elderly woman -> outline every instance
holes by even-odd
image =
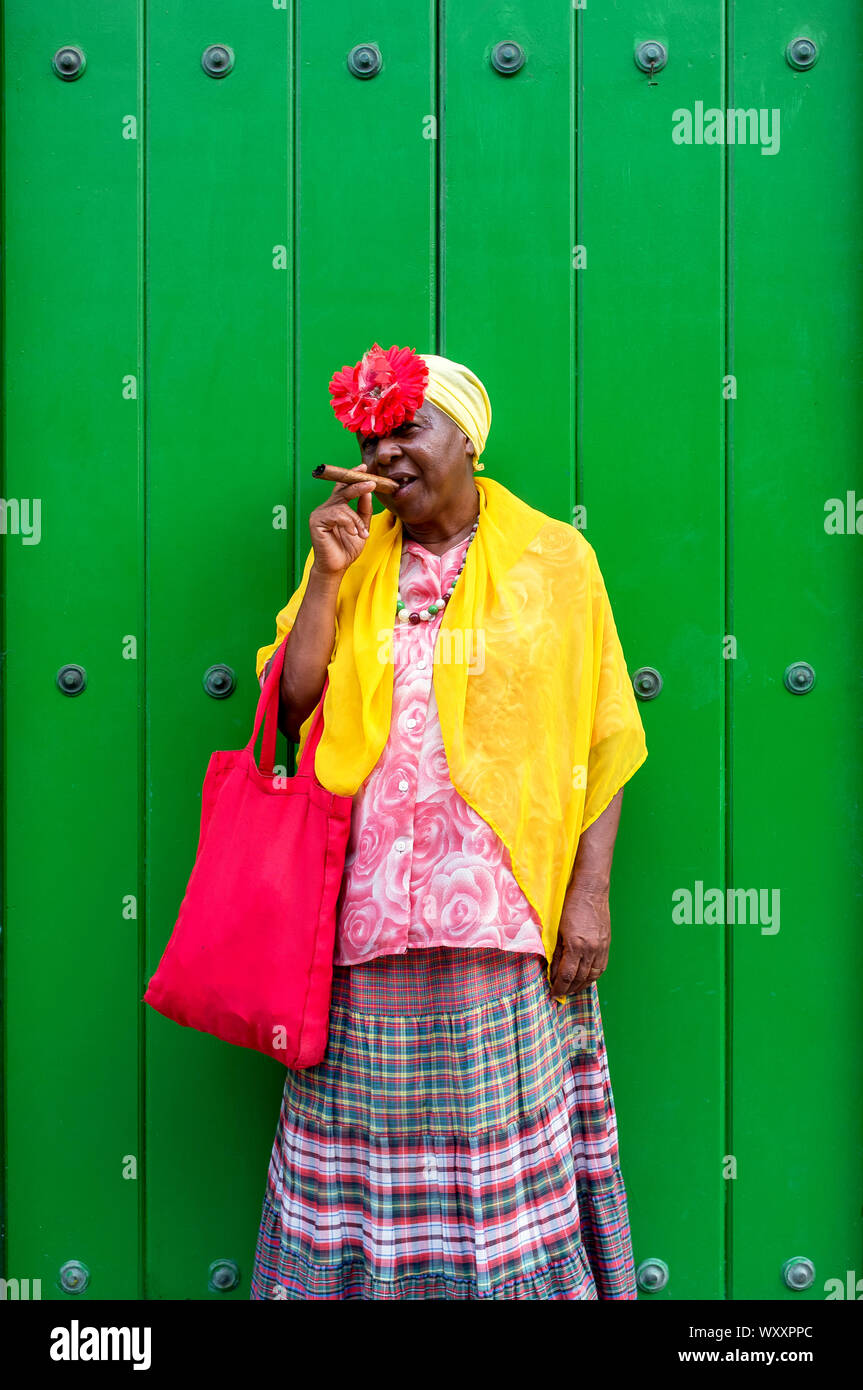
[[[636,1295],[627,1206],[596,984],[609,955],[609,879],[624,784],[647,757],[642,725],[595,552],[578,530],[534,509],[493,479],[477,478],[492,416],[487,392],[473,371],[443,357],[374,345],[355,366],[336,373],[329,386],[336,417],[358,436],[362,471],[398,483],[373,516],[374,479],[339,483],[310,516],[311,543],[301,585],[276,619],[276,641],[258,650],[257,673],[289,632],[280,691],[280,726],[301,749],[329,675],[314,772],[327,789],[353,797],[351,830],[339,900],[329,1043],[320,1066],[288,1073],[268,1174],[252,1279],[252,1299],[634,1299]]]

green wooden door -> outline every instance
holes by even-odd
[[[43,1298],[245,1298],[283,1075],[274,1063],[170,1024],[139,1003],[175,920],[197,843],[201,780],[210,750],[245,743],[256,698],[255,655],[302,570],[317,462],[354,462],[355,443],[332,418],[326,381],[376,340],[454,356],[479,372],[493,403],[486,469],[535,506],[584,528],[600,558],[630,669],[654,668],[662,690],[642,705],[650,758],[626,790],[612,886],[613,948],[601,993],[636,1254],[648,1299],[825,1298],[827,1280],[862,1271],[860,1163],[860,580],[860,103],[855,83],[863,21],[851,0],[780,12],[707,0],[642,7],[464,0],[460,5],[241,4],[171,7],[87,0],[36,8],[8,0],[4,21],[4,375],[3,574],[5,1275],[42,1280]],[[755,111],[742,141],[703,138],[712,110]],[[760,920],[727,922],[728,889],[754,890]],[[356,44],[380,50],[380,73],[355,77],[346,62]],[[797,1292],[782,1281],[784,1263],[811,1259],[815,1280]],[[800,36],[818,45],[814,67],[793,67],[785,48]],[[668,61],[651,75],[633,57],[644,42],[665,45]],[[216,665],[235,673],[233,694],[214,699],[204,677]],[[784,671],[806,662],[816,671],[809,693],[791,693]],[[500,43],[521,46],[524,66],[502,73],[492,63]],[[87,673],[81,693],[62,693],[57,672],[74,665]],[[234,1288],[211,1288],[217,1264],[240,1273]]]

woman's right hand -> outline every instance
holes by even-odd
[[[313,567],[320,573],[339,577],[360,555],[368,537],[372,511],[371,493],[376,489],[372,479],[367,482],[336,483],[328,500],[312,511],[309,518],[309,524],[314,555]],[[349,504],[354,497],[358,499],[356,512]],[[357,464],[356,468],[366,468],[367,464]]]

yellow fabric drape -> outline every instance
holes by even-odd
[[[529,506],[496,480],[473,476],[480,498],[479,524],[459,581],[442,617],[434,657],[433,683],[450,777],[457,791],[500,837],[510,853],[513,875],[540,917],[547,960],[552,961],[561,912],[580,837],[647,757],[644,731],[596,554],[580,531]],[[388,511],[373,516],[364,550],[342,577],[337,603],[335,642],[324,703],[324,730],[315,758],[315,773],[324,787],[338,794],[353,795],[377,763],[389,735],[393,685],[392,638],[403,531],[400,520]],[[257,674],[294,623],[315,554],[309,550],[300,586],[276,618],[276,641],[257,650]],[[300,753],[311,726],[311,714],[300,730]]]

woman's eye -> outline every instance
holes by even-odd
[[[404,435],[406,432],[414,430],[418,426],[413,422],[408,422],[392,430],[390,433],[393,437]],[[370,436],[361,441],[361,450],[364,451],[374,446],[380,436]]]

